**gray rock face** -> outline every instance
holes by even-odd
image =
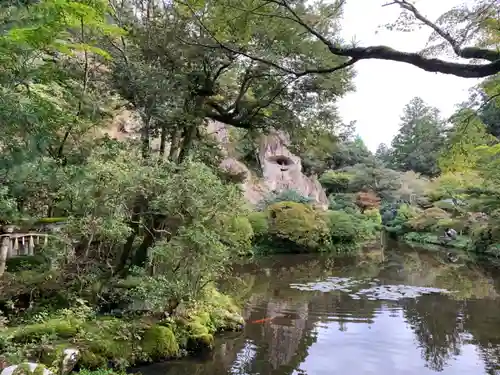
[[[304,196],[311,198],[317,205],[323,209],[328,209],[328,200],[325,192],[318,180],[315,176],[309,177],[303,174],[302,169],[301,159],[290,151],[287,146],[291,143],[285,133],[275,132],[262,137],[260,144],[259,159],[263,174],[263,181],[270,191],[275,191],[280,192],[286,190],[294,190]]]
[[[242,174],[246,177],[241,185],[245,198],[252,204],[256,204],[270,192],[281,192],[285,190],[294,190],[304,196],[311,198],[318,208],[327,210],[328,206],[328,200],[325,192],[315,175],[310,177],[303,174],[302,169],[301,159],[292,153],[288,148],[290,141],[287,135],[282,132],[273,132],[260,138],[258,157],[262,171],[262,178],[253,175],[245,164],[232,157],[230,133],[231,126],[223,123],[208,120],[205,129],[207,134],[211,135],[218,141],[221,151],[226,157],[221,164],[222,168],[235,174]],[[134,111],[124,110],[114,117],[106,131],[110,137],[121,140],[138,137],[142,121]],[[159,139],[153,139],[151,145],[153,149],[158,149]]]
[[[210,122],[208,126],[208,133],[213,135],[218,141],[227,158],[222,163],[221,167],[233,173],[242,173],[246,175],[245,181],[241,184],[246,198],[251,204],[257,204],[268,192],[281,192],[287,190],[294,190],[302,195],[310,198],[318,207],[326,210],[328,206],[328,200],[325,192],[316,176],[308,177],[302,173],[301,159],[290,151],[287,146],[291,143],[288,136],[282,132],[273,132],[260,138],[258,158],[262,172],[262,179],[252,175],[251,171],[242,163],[231,157],[228,151],[230,142],[228,132],[228,125],[217,122]]]

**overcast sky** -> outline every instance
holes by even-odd
[[[375,151],[379,143],[390,143],[399,128],[399,120],[403,107],[415,96],[421,96],[425,102],[440,109],[445,116],[452,115],[456,104],[468,99],[468,88],[476,84],[479,80],[462,78],[442,74],[426,72],[408,64],[375,60],[358,61],[355,66],[358,74],[355,79],[356,91],[345,96],[339,103],[340,112],[345,122],[355,120],[358,133],[363,139],[370,150]],[[395,32],[382,29],[378,26],[394,21],[400,12],[396,5],[381,7],[389,0],[348,0],[343,21],[343,37],[349,41],[354,37],[358,41],[360,46],[379,45],[383,44],[403,51],[414,52],[424,47],[430,34],[429,30],[425,28],[411,33]],[[433,21],[445,11],[465,1],[463,0],[419,0],[416,4],[421,12]]]

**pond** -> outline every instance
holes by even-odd
[[[235,266],[232,277],[223,285],[246,302],[244,316],[248,323],[244,331],[219,337],[214,351],[202,358],[157,364],[139,369],[143,375],[222,375],[226,374],[265,375],[352,375],[445,374],[500,374],[500,300],[496,291],[500,284],[500,276],[462,256],[452,264],[443,253],[392,246],[384,251],[369,249],[362,257],[339,259],[315,256],[291,255],[270,257],[247,264]]]

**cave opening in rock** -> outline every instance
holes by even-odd
[[[275,160],[276,163],[281,166],[289,166],[293,164],[293,162],[288,158],[284,156],[277,156]]]
[[[278,156],[273,156],[267,159],[271,162],[275,163],[279,166],[280,166],[281,171],[287,171],[290,166],[294,164],[294,163],[289,157],[282,155],[276,155]]]

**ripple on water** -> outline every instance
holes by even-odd
[[[300,284],[290,284],[290,287],[296,289],[303,291],[317,291],[325,293],[335,291],[346,293],[353,299],[359,299],[364,298],[368,300],[385,300],[396,301],[407,298],[416,298],[422,295],[435,293],[442,294],[448,294],[452,292],[444,289],[429,287],[425,287],[406,285],[385,285],[381,284],[379,279],[358,279],[335,277],[330,277],[323,281],[319,281]]]

